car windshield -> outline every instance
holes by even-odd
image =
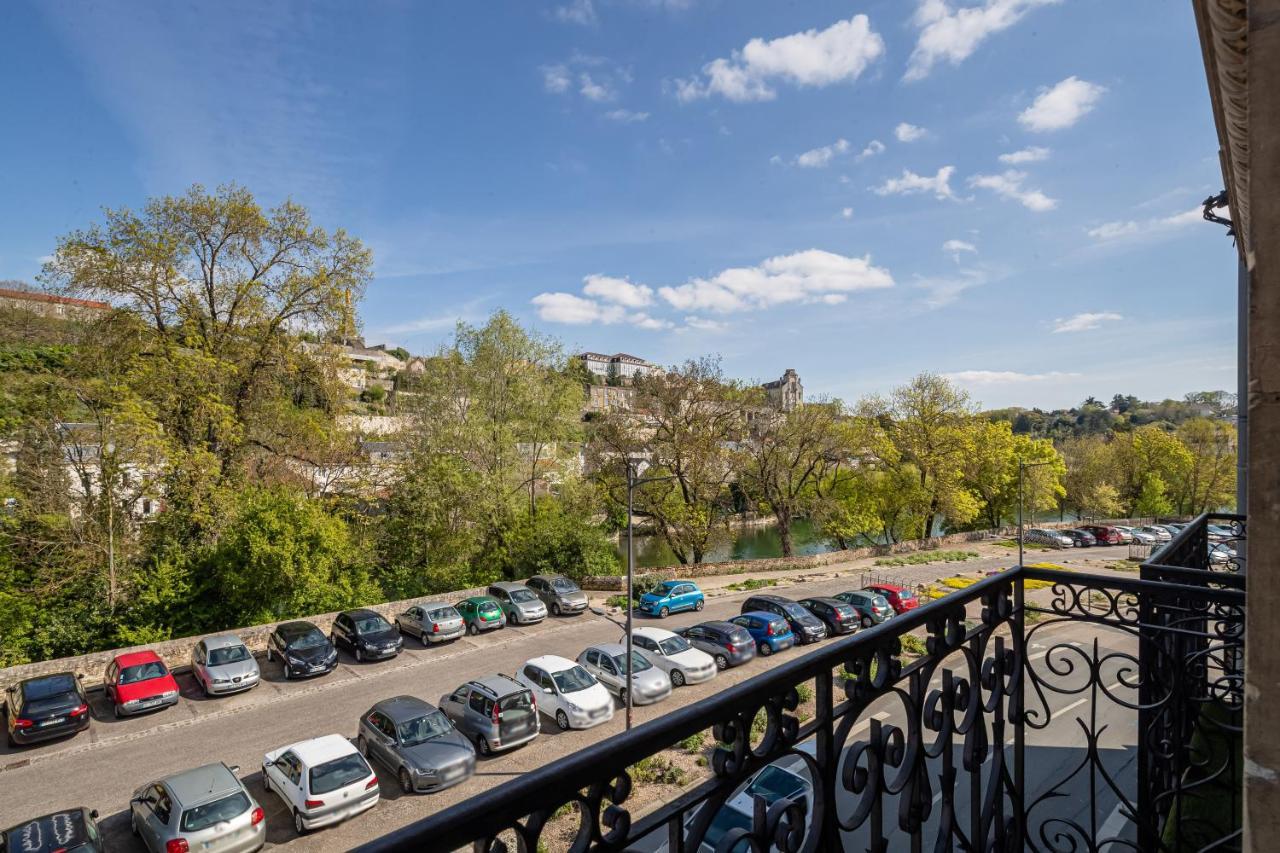
[[[570,669],[555,673],[552,676],[557,688],[560,693],[565,694],[581,691],[589,688],[596,683],[594,678],[581,666],[575,666]]]
[[[50,851],[83,849],[96,834],[85,821],[83,813],[77,810],[46,815],[0,832],[0,849],[9,853],[46,853]]]
[[[121,670],[119,684],[129,684],[162,677],[168,673],[163,663],[157,661],[126,667]]]
[[[690,649],[690,644],[683,638],[679,636],[674,636],[656,641],[662,654],[669,656],[681,653]]]
[[[356,629],[359,634],[369,634],[385,632],[391,627],[387,620],[378,615],[368,615],[355,620]]]
[[[398,729],[400,739],[403,746],[412,746],[448,733],[452,727],[446,716],[440,710],[434,710],[428,714],[400,723]]]
[[[574,592],[579,590],[579,587],[572,581],[566,578],[558,578],[552,581],[552,585],[558,592]]]
[[[429,611],[427,615],[428,619],[437,622],[460,618],[460,614],[452,607],[444,607]]]
[[[357,752],[319,765],[309,771],[310,792],[317,795],[331,792],[351,784],[370,775],[371,771],[364,759]]]
[[[317,629],[312,630],[295,638],[288,643],[288,647],[292,649],[308,649],[317,648],[323,646],[327,643],[327,639],[324,634]]]
[[[652,664],[638,652],[632,651],[632,668],[633,672],[641,672],[652,668]],[[620,654],[612,657],[619,673],[623,671],[625,666],[626,654]]]
[[[510,592],[510,597],[513,602],[518,603],[524,603],[537,600],[536,595],[531,591],[527,589],[518,589]]]
[[[230,820],[246,812],[250,807],[249,799],[244,792],[237,792],[231,795],[218,800],[188,809],[183,813],[181,821],[181,830],[185,832],[194,832],[202,830],[221,822]]]
[[[33,702],[44,699],[59,698],[67,693],[76,691],[76,681],[74,677],[69,675],[59,675],[42,679],[30,681],[23,685],[22,693],[27,702]]]
[[[251,656],[247,648],[242,645],[211,649],[209,652],[208,665],[216,666],[240,662],[248,660]]]

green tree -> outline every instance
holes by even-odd
[[[1175,503],[1178,511],[1185,514],[1196,514],[1234,506],[1236,479],[1236,430],[1232,424],[1205,418],[1194,418],[1184,422],[1177,430],[1177,436],[1190,455],[1190,465],[1176,491]]]
[[[1064,480],[1065,491],[1060,506],[1080,517],[1091,516],[1111,517],[1123,511],[1116,482],[1118,475],[1115,465],[1115,454],[1110,442],[1101,436],[1071,437],[1062,442],[1060,449],[1066,464],[1066,472]]]

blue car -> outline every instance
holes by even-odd
[[[730,619],[731,623],[745,628],[751,635],[761,656],[767,656],[776,651],[788,649],[795,645],[796,638],[785,618],[775,614],[761,611],[751,611]]]
[[[702,611],[705,603],[705,596],[692,581],[675,580],[663,582],[656,591],[642,594],[640,601],[640,611],[663,618],[671,613],[686,610]]]

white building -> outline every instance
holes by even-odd
[[[602,378],[628,384],[637,376],[659,371],[662,369],[641,358],[625,353],[617,353],[610,355],[592,352],[578,354],[589,372]]]

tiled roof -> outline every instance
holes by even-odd
[[[8,298],[38,302],[70,305],[101,310],[110,310],[112,306],[108,303],[104,302],[59,296],[35,291],[16,290],[7,288],[0,288],[0,298]]]

